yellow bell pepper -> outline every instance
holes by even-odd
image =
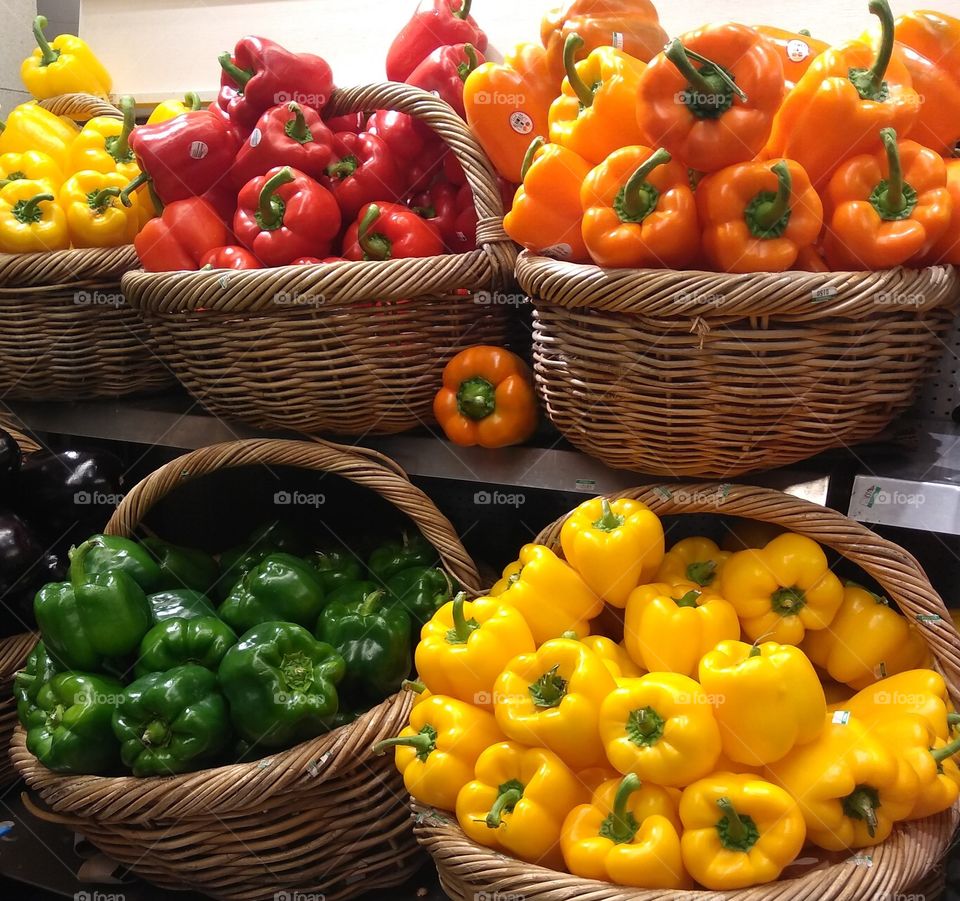
[[[615,679],[626,678],[636,678],[647,672],[632,659],[626,647],[603,635],[591,635],[578,639],[601,659],[611,674]],[[572,635],[564,635],[568,638]]]
[[[68,229],[72,245],[77,248],[98,247],[114,247],[132,243],[139,230],[140,224],[139,200],[135,194],[131,199],[132,203],[129,208],[120,202],[119,195],[129,182],[121,173],[103,173],[92,171],[80,171],[66,180],[59,193],[59,201],[66,215]]]
[[[465,594],[461,592],[454,600],[444,605],[422,629],[420,641],[415,651],[415,665],[422,681],[433,694],[446,695],[488,710],[493,710],[495,682],[507,663],[519,655],[531,653],[535,647],[529,628],[519,612],[493,598],[479,598],[472,602],[465,601]]]
[[[820,679],[828,705],[839,705],[851,698],[855,692],[850,686],[837,682],[821,673]]]
[[[627,601],[624,640],[631,657],[636,659],[650,672],[673,672],[696,677],[700,658],[721,641],[740,638],[740,625],[735,609],[719,595],[690,582],[679,582],[673,585],[658,583],[640,586],[631,593]]]
[[[767,642],[753,646],[737,641],[722,641],[701,659],[698,671],[701,686],[713,703],[714,714],[719,725],[724,754],[733,760],[753,766],[763,765],[783,758],[797,745],[814,741],[823,729],[826,707],[824,692],[814,668],[803,652],[793,646]]]
[[[807,839],[814,844],[831,852],[877,845],[888,837],[895,822],[908,818],[915,802],[919,786],[918,778],[907,762],[890,750],[856,718],[838,717],[828,713],[823,731],[817,740],[797,747],[783,759],[767,766],[766,773],[798,802],[807,826]]]
[[[615,680],[601,659],[579,641],[561,638],[549,641],[533,652],[512,659],[497,680],[494,688],[495,716],[502,731],[509,739],[529,745],[549,748],[574,769],[582,769],[603,763],[606,757],[597,732],[598,715],[603,699],[616,688]]]
[[[103,173],[120,172],[129,183],[140,175],[140,169],[129,143],[129,136],[136,124],[134,99],[125,95],[119,103],[124,115],[123,120],[105,116],[95,117],[86,123],[70,148],[68,172],[90,170]]]
[[[848,583],[844,591],[844,599],[835,618],[827,629],[807,633],[802,645],[809,658],[836,680],[860,689],[888,676],[927,665],[929,654],[923,635],[913,624],[891,607],[887,599],[853,583]]]
[[[573,875],[647,889],[677,889],[692,888],[693,884],[682,863],[679,832],[681,828],[674,801],[664,788],[640,780],[634,773],[603,783],[594,792],[590,803],[575,807],[564,820],[561,835],[561,849],[568,869]]]
[[[679,811],[683,826],[681,847],[684,864],[696,881],[708,889],[726,891],[772,882],[778,879],[783,869],[795,860],[804,844],[806,828],[802,812],[792,797],[781,788],[750,775],[721,773],[691,784],[683,791]]]
[[[492,594],[521,613],[529,626],[535,641],[539,645],[568,631],[574,631],[580,638],[590,633],[589,620],[599,614],[603,607],[603,603],[574,569],[558,557],[548,548],[541,545],[528,544],[521,549],[519,559],[505,568],[501,579],[494,587]]]
[[[44,183],[52,191],[58,191],[63,182],[64,177],[59,167],[49,155],[38,151],[29,150],[22,152],[6,153],[0,156],[0,188],[5,187],[8,182],[25,179]]]
[[[42,100],[68,93],[84,93],[104,98],[109,96],[112,86],[112,78],[84,41],[75,36],[67,34],[58,36],[51,44],[45,36],[44,31],[48,23],[45,16],[39,15],[34,20],[33,32],[38,46],[21,64],[21,76],[24,84],[33,97]]]
[[[4,124],[0,126],[0,154],[13,153],[21,153],[32,150],[45,153],[52,158],[60,170],[65,173],[67,169],[69,150],[79,131],[76,125],[60,117],[56,116],[34,102],[21,104],[10,111]]]
[[[562,85],[562,93],[551,105],[548,116],[550,140],[571,150],[595,166],[601,164],[615,151],[625,146],[647,143],[637,122],[636,98],[640,77],[646,68],[644,63],[613,47],[598,47],[579,63],[574,63],[576,51],[585,43],[578,35],[572,34],[567,39],[564,50],[564,63],[567,74]]]
[[[733,554],[725,563],[720,576],[720,594],[733,605],[739,615],[744,633],[752,640],[767,639],[783,644],[800,644],[807,630],[824,629],[830,625],[843,600],[843,584],[830,570],[826,555],[816,542],[804,536],[787,533],[773,539],[762,550],[750,549]]]
[[[379,742],[375,747],[376,753],[384,753],[389,748],[395,748],[395,762],[404,779],[406,790],[417,800],[441,809],[454,810],[458,793],[473,778],[476,762],[483,750],[504,739],[492,714],[456,699],[439,695],[432,695],[424,701],[416,704],[411,711],[409,725],[403,729],[398,737]]]
[[[624,608],[631,592],[639,585],[650,581],[662,562],[664,555],[664,533],[659,519],[643,502],[627,499],[609,501],[605,498],[595,498],[583,503],[572,512],[561,528],[561,545],[566,560],[580,575],[590,588],[606,602],[620,608]]]
[[[928,721],[938,738],[946,740],[950,735],[950,714],[946,684],[941,675],[930,669],[918,669],[900,673],[877,682],[859,691],[853,697],[830,706],[831,711],[846,711],[871,728],[891,718],[906,714],[916,714]]]
[[[713,770],[714,774],[721,773],[750,774],[758,775],[762,775],[763,771],[763,766],[753,766],[731,759],[722,751],[716,762]]]
[[[70,245],[65,213],[45,182],[22,179],[13,181],[0,190],[0,252],[14,254],[43,252],[68,249]]]
[[[655,578],[658,583],[692,582],[704,588],[714,587],[724,562],[731,556],[731,552],[721,550],[712,539],[701,537],[690,537],[677,542],[666,554]]]
[[[194,92],[188,92],[182,100],[171,99],[160,103],[154,108],[147,120],[148,126],[171,120],[188,112],[201,110],[201,100],[198,94]]]
[[[577,777],[557,755],[543,748],[528,748],[513,742],[503,742],[487,748],[477,760],[474,780],[466,784],[457,796],[456,812],[459,823],[467,837],[484,846],[503,850],[523,860],[555,869],[563,869],[559,843],[562,824],[569,811],[586,800],[587,794]]]
[[[607,696],[600,707],[599,732],[609,762],[622,774],[634,772],[642,779],[662,786],[683,787],[712,772],[721,750],[720,734],[710,702],[698,683],[684,675],[672,673],[650,673],[639,678],[621,680],[615,690]]]

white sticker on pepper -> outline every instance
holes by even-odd
[[[531,117],[523,111],[516,111],[510,115],[510,127],[517,133],[521,135],[526,135],[531,133],[534,127],[534,123]]]
[[[259,128],[255,128],[251,133],[249,140],[249,145],[253,148],[257,147],[261,142],[262,138],[262,133]]]
[[[611,43],[614,48],[619,50],[623,50],[624,44],[624,36],[622,32],[613,31],[612,36]]]
[[[838,710],[833,712],[832,717],[832,723],[838,725],[846,725],[850,720],[851,714],[849,710]]]
[[[794,62],[802,62],[810,56],[810,47],[805,41],[797,39],[789,41],[786,46],[786,52],[788,59]]]
[[[209,149],[207,143],[200,141],[196,141],[191,143],[189,150],[190,157],[195,160],[202,160],[207,156]]]

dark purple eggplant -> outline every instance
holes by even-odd
[[[5,430],[0,429],[0,486],[6,488],[20,470],[22,461],[22,452],[16,440]]]
[[[6,634],[25,631],[33,626],[32,603],[33,595],[46,580],[47,566],[43,547],[31,528],[16,514],[7,510],[0,510],[0,608],[4,608],[0,628]]]

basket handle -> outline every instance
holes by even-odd
[[[304,441],[265,439],[252,439],[224,443],[195,450],[167,463],[138,483],[122,500],[104,530],[108,534],[131,536],[150,509],[181,484],[222,469],[256,465],[291,466],[333,473],[376,492],[410,517],[439,553],[443,564],[455,578],[469,590],[480,592],[480,577],[475,564],[460,541],[451,523],[424,493],[393,467],[388,467],[371,456],[358,453],[319,439]]]
[[[838,512],[768,488],[732,484],[697,483],[693,484],[669,484],[629,489],[609,497],[640,500],[658,515],[709,513],[736,516],[775,524],[829,547],[867,572],[903,610],[923,627],[927,642],[945,674],[952,696],[960,700],[960,638],[941,597],[935,590],[917,560],[905,550]],[[568,514],[543,529],[534,541],[558,549],[560,530]],[[918,619],[928,616],[939,616],[936,620]]]
[[[88,94],[80,93],[68,93],[37,102],[40,106],[58,116],[64,116],[78,122],[84,122],[99,116],[122,119],[123,115],[119,109],[108,101]]]
[[[388,109],[408,114],[420,120],[434,131],[449,147],[461,164],[473,194],[478,214],[477,243],[490,256],[496,272],[502,279],[512,275],[517,253],[516,246],[503,229],[504,210],[495,172],[483,151],[466,124],[449,105],[428,92],[406,84],[388,82],[335,90],[325,111],[330,117],[371,110]]]

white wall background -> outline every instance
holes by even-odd
[[[31,52],[34,45],[32,30],[32,23],[36,13],[36,0],[0,0],[0,14],[4,26],[0,30],[0,118],[4,117],[11,108],[29,98],[24,91],[20,76],[20,66],[23,58]]]
[[[391,40],[413,11],[417,0],[132,0],[82,0],[80,29],[113,72],[118,92],[134,94],[143,103],[196,89],[209,98],[220,81],[216,56],[246,33],[274,38],[294,50],[316,52],[329,58],[339,85],[366,83],[384,78],[383,61]],[[874,20],[867,11],[866,0],[677,0],[659,0],[661,22],[672,36],[710,21],[732,19],[752,24],[776,24],[794,29],[809,28],[814,35],[831,41],[858,35]],[[541,13],[559,0],[474,0],[474,12],[496,48],[508,48],[522,40],[538,40]],[[937,8],[960,18],[960,0],[891,0],[895,14],[915,8]]]

